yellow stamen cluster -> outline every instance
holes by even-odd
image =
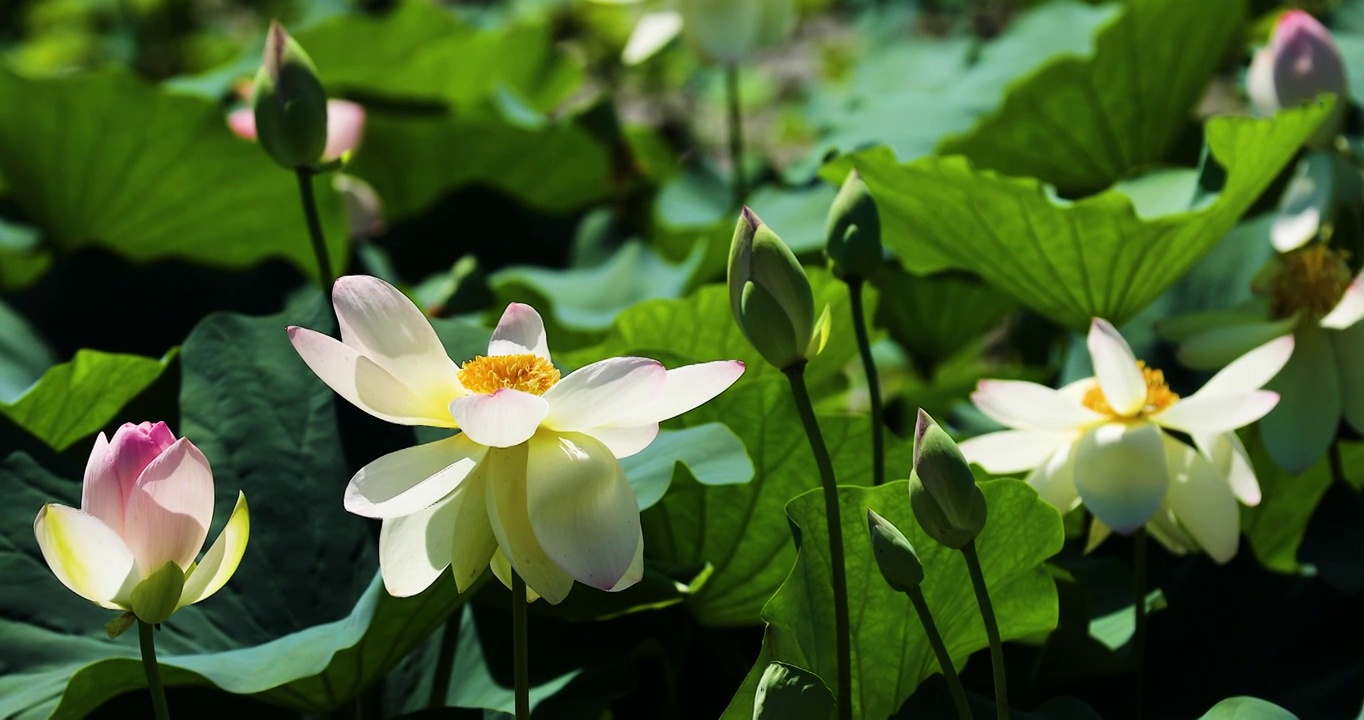
[[[560,372],[546,359],[533,354],[510,355],[487,357],[479,356],[465,363],[459,371],[458,378],[461,384],[471,392],[479,394],[490,394],[502,389],[513,389],[540,396],[560,380]]]
[[[1161,370],[1147,367],[1143,361],[1138,361],[1137,365],[1145,380],[1147,391],[1145,403],[1137,416],[1153,414],[1170,406],[1179,400],[1179,396],[1169,388]],[[1124,419],[1121,415],[1114,410],[1105,397],[1101,388],[1097,384],[1088,390],[1082,400],[1082,404],[1099,413],[1107,415],[1115,419]]]
[[[1282,318],[1301,312],[1310,317],[1317,318],[1325,316],[1337,305],[1352,280],[1347,252],[1332,250],[1323,243],[1316,243],[1308,247],[1280,256],[1278,272],[1274,274],[1268,285],[1271,312],[1274,318]]]

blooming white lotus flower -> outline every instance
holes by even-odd
[[[1109,322],[1095,318],[1087,339],[1095,375],[1057,390],[1025,381],[982,380],[972,398],[981,412],[1012,429],[972,438],[959,446],[967,459],[996,474],[1030,471],[1026,481],[1063,514],[1083,503],[1095,517],[1095,532],[1101,539],[1109,529],[1127,534],[1146,524],[1152,535],[1178,553],[1201,546],[1215,561],[1225,562],[1235,555],[1239,539],[1238,499],[1251,506],[1261,499],[1253,468],[1234,430],[1257,420],[1273,408],[1279,395],[1259,389],[1283,367],[1293,349],[1293,339],[1285,336],[1252,350],[1217,374],[1199,391],[1183,399],[1169,389],[1161,372],[1138,362],[1127,343]],[[1165,431],[1187,434],[1198,448],[1189,447]]]
[[[42,506],[34,522],[34,532],[44,558],[59,580],[78,595],[105,608],[134,611],[144,622],[161,623],[176,609],[198,602],[217,592],[234,574],[244,553],[249,533],[249,517],[244,495],[240,495],[226,526],[201,560],[195,562],[207,536],[214,509],[214,482],[207,458],[186,438],[176,439],[164,423],[123,424],[110,441],[103,432],[98,436],[85,469],[80,510],[55,503]]]
[[[530,305],[510,303],[493,333],[487,353],[458,365],[449,358],[428,321],[414,304],[388,283],[369,276],[348,276],[336,281],[333,298],[342,340],[295,326],[288,330],[293,345],[310,368],[342,397],[374,416],[394,423],[460,429],[453,437],[388,454],[362,468],[349,483],[343,505],[354,514],[383,519],[380,541],[381,575],[390,594],[407,597],[423,591],[449,566],[462,592],[489,566],[510,587],[510,568],[522,576],[532,594],[557,604],[568,594],[574,580],[607,591],[625,589],[642,578],[642,539],[637,501],[617,459],[642,451],[658,435],[658,423],[697,407],[729,387],[745,370],[740,361],[717,361],[668,370],[655,360],[637,357],[612,358],[588,365],[563,377],[551,363],[542,319]]]
[[[1334,439],[1342,417],[1352,428],[1364,433],[1364,322],[1364,273],[1352,276],[1345,254],[1317,241],[1305,247],[1276,256],[1258,276],[1252,287],[1257,297],[1232,309],[1191,314],[1162,321],[1158,327],[1163,336],[1179,344],[1178,357],[1183,364],[1196,369],[1221,368],[1240,354],[1275,337],[1290,333],[1296,340],[1295,348],[1285,367],[1267,386],[1281,394],[1282,400],[1264,419],[1261,426],[1267,452],[1278,465],[1292,472],[1304,471],[1322,457]]]

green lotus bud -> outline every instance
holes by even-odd
[[[916,519],[928,535],[947,547],[959,549],[972,542],[985,525],[987,512],[984,498],[964,457],[954,440],[921,408],[916,426],[910,489],[911,507]]]
[[[138,619],[153,625],[161,623],[168,619],[177,608],[182,595],[185,576],[184,571],[173,561],[168,561],[156,571],[139,582],[131,592],[131,606]]]
[[[749,209],[745,207],[738,222],[731,247],[728,266],[728,281],[732,310],[736,321],[750,342],[768,362],[783,370],[799,365],[818,354],[827,340],[831,321],[827,305],[819,318],[815,319],[813,293],[805,272],[793,254],[780,238]]]
[[[870,531],[873,554],[883,577],[891,588],[900,592],[909,592],[920,585],[924,578],[923,567],[910,542],[893,523],[868,508],[868,526]]]
[[[794,0],[680,0],[679,7],[683,20],[683,32],[689,43],[703,55],[719,63],[731,64],[743,61],[757,51],[778,45],[788,36],[794,26],[796,16]]]
[[[834,714],[835,698],[819,676],[801,668],[781,662],[771,662],[761,677],[754,701],[753,720],[827,720]]]
[[[871,278],[881,266],[883,258],[880,221],[875,201],[857,171],[853,170],[848,176],[831,206],[826,223],[826,252],[833,264],[835,273],[842,278]]]
[[[266,41],[263,63],[256,77],[252,102],[254,111],[256,131],[259,143],[278,164],[289,169],[313,166],[321,158],[327,142],[327,98],[313,63],[301,47],[278,22],[272,22]]]

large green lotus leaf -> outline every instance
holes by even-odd
[[[28,79],[0,70],[0,172],[8,182],[8,194],[56,252],[70,252],[87,245],[101,245],[137,263],[172,257],[223,267],[248,267],[268,258],[285,258],[313,277],[317,272],[293,174],[275,166],[261,149],[230,134],[219,105],[207,99],[181,95],[143,81],[124,70],[107,70],[43,79]],[[319,178],[317,196],[334,268],[344,266],[346,238],[341,201]]]
[[[609,190],[609,150],[571,120],[555,121],[535,129],[519,128],[499,118],[453,114],[403,116],[374,111],[368,116],[364,141],[347,171],[367,180],[383,198],[385,213],[389,218],[402,218],[422,211],[445,194],[468,185],[482,185],[505,192],[534,209],[558,214],[579,208],[606,197]],[[478,238],[460,238],[466,242],[479,242]]]
[[[910,353],[930,366],[950,358],[972,341],[1000,322],[1017,305],[1013,299],[966,273],[948,272],[925,276],[916,276],[906,272],[898,264],[888,264],[870,281],[881,292],[875,324],[888,330],[891,337]]]
[[[1011,178],[976,168],[964,157],[930,157],[901,165],[885,147],[854,154],[851,158],[876,197],[887,243],[910,272],[925,274],[949,268],[967,269],[1042,314],[1074,330],[1083,331],[1093,316],[1103,317],[1121,325],[1166,290],[1229,230],[1288,162],[1329,111],[1329,101],[1284,112],[1269,120],[1222,116],[1209,121],[1205,130],[1211,155],[1225,170],[1225,181],[1216,197],[1192,196],[1182,212],[1146,214],[1162,195],[1147,192],[1137,199],[1114,189],[1075,201],[1057,200],[1050,187],[1035,180]],[[1165,173],[1166,180],[1182,182],[1181,175]]]
[[[64,450],[79,440],[96,432],[110,423],[125,405],[153,383],[168,366],[175,354],[174,349],[160,359],[80,349],[71,360],[48,369],[39,381],[13,402],[0,402],[0,411],[20,426],[58,451]]]
[[[940,144],[939,153],[967,155],[980,167],[1013,176],[1038,178],[1069,193],[1092,191],[1109,186],[1132,170],[1161,161],[1190,118],[1192,109],[1221,65],[1233,40],[1239,40],[1246,9],[1244,0],[1134,0],[1125,4],[1121,16],[1098,33],[1091,57],[1057,59],[1012,87],[1001,106],[962,137],[951,138]]]
[[[687,602],[699,621],[708,625],[737,625],[758,623],[760,610],[788,575],[796,554],[782,509],[791,498],[820,485],[818,472],[784,377],[744,382],[683,417],[685,425],[722,421],[744,440],[757,474],[748,484],[704,487],[694,482],[676,482],[661,502],[643,515],[648,554],[677,568],[701,568],[709,562],[714,573]],[[821,415],[820,427],[831,453],[840,485],[870,485],[871,462],[868,420],[862,417]],[[890,437],[887,449],[887,465],[892,475],[907,473],[912,459],[911,445]]]
[[[34,228],[28,225],[8,221],[0,217],[0,290],[11,291],[21,290],[32,285],[46,273],[53,261],[51,253],[43,248],[40,242],[40,233]],[[5,188],[0,187],[0,195],[5,194]]]
[[[908,481],[898,481],[874,488],[842,487],[838,489],[852,626],[854,718],[883,718],[893,713],[924,679],[940,670],[909,598],[889,588],[874,561],[866,522],[869,507],[899,526],[915,549],[926,571],[922,591],[949,653],[959,665],[988,643],[963,558],[958,552],[938,545],[919,528],[908,505]],[[1059,514],[1023,482],[1007,479],[981,483],[990,519],[976,542],[983,572],[1003,639],[1008,640],[1051,631],[1057,624],[1059,610],[1055,583],[1041,564],[1060,550],[1065,539]],[[751,717],[754,693],[761,674],[771,660],[785,662],[812,670],[824,678],[836,678],[832,589],[828,552],[828,531],[822,492],[811,490],[786,506],[799,549],[795,568],[761,613],[768,624],[759,659],[722,717],[735,720]]]
[[[1256,698],[1244,696],[1239,696],[1220,701],[1199,719],[1202,720],[1299,720],[1296,715],[1281,707],[1272,703]]]
[[[0,403],[12,402],[29,389],[56,361],[52,352],[25,317],[0,300]]]

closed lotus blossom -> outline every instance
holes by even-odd
[[[341,158],[344,154],[357,148],[363,136],[366,118],[366,114],[363,106],[355,102],[338,99],[329,99],[326,104],[327,118],[325,147],[321,157],[321,162],[328,162]],[[249,106],[232,111],[228,116],[227,123],[232,133],[244,139],[255,141],[257,137],[256,121],[253,109]]]
[[[211,468],[203,454],[186,438],[176,439],[164,423],[123,424],[111,440],[99,434],[85,469],[80,510],[58,504],[43,505],[34,522],[34,532],[45,560],[60,581],[78,595],[105,608],[134,611],[144,622],[158,623],[176,609],[198,602],[217,592],[235,572],[244,553],[249,533],[249,518],[244,496],[240,494],[227,524],[202,559],[196,560],[207,536],[214,509],[214,486]],[[183,586],[170,582],[171,598],[150,597],[137,589],[145,580],[173,565],[176,573],[183,573]],[[160,585],[151,595],[161,594],[167,585]]]
[[[489,566],[508,585],[513,568],[534,595],[558,604],[576,581],[604,590],[620,590],[641,579],[643,545],[637,501],[618,460],[645,449],[658,434],[658,423],[696,407],[728,388],[744,371],[741,361],[717,361],[668,370],[652,358],[620,357],[593,363],[564,376],[550,361],[543,321],[530,305],[510,303],[493,333],[486,354],[457,365],[447,354],[422,312],[394,287],[374,277],[352,276],[339,279],[332,294],[342,339],[293,326],[289,337],[307,365],[342,397],[372,415],[394,423],[460,429],[452,437],[385,455],[361,469],[348,484],[343,503],[350,512],[383,520],[380,538],[381,573],[390,594],[409,597],[426,589],[448,566],[463,591]]]
[[[1057,390],[1025,381],[982,380],[971,398],[983,413],[1012,429],[988,434],[961,443],[964,456],[994,474],[1028,472],[1027,482],[1063,514],[1083,503],[1095,517],[1095,536],[1100,540],[1110,529],[1125,534],[1146,525],[1153,536],[1178,553],[1200,547],[1219,563],[1235,555],[1239,540],[1238,500],[1252,506],[1261,500],[1258,484],[1244,448],[1233,431],[1257,420],[1273,408],[1279,395],[1259,389],[1281,369],[1293,350],[1293,339],[1287,336],[1262,345],[1227,366],[1197,392],[1182,399],[1167,386],[1162,373],[1139,362],[1122,336],[1106,320],[1094,319],[1087,339],[1095,375]],[[1169,430],[1189,436],[1195,448],[1175,438]]]

